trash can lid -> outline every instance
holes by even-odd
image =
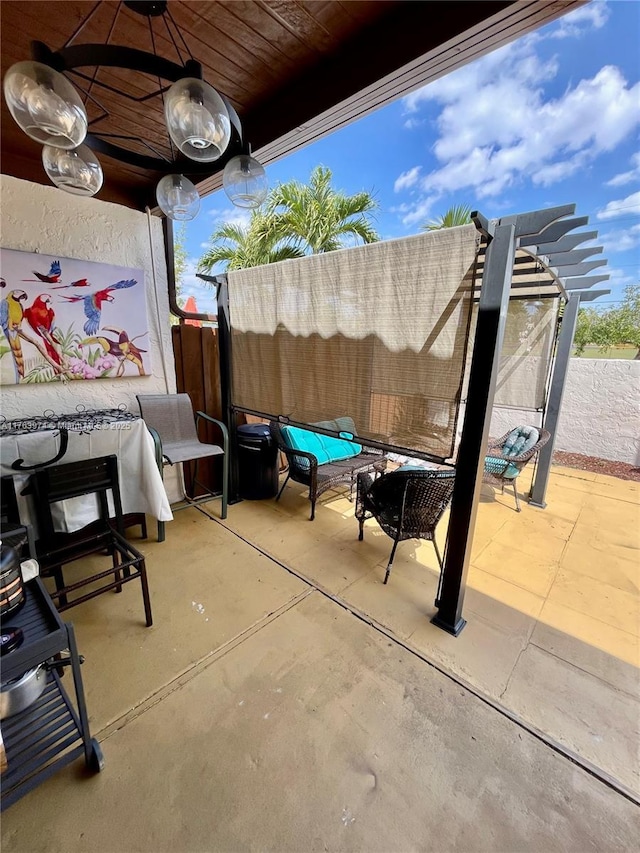
[[[239,436],[258,438],[270,437],[269,424],[258,423],[256,424],[249,424],[238,426],[237,431]]]

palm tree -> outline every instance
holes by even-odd
[[[283,240],[275,234],[268,217],[263,211],[253,211],[248,226],[228,223],[221,225],[212,235],[210,239],[211,246],[200,259],[198,266],[199,272],[210,272],[217,263],[224,263],[226,270],[235,270],[253,267],[302,256],[304,252],[290,241]]]
[[[471,218],[472,208],[467,205],[462,204],[460,205],[455,205],[450,208],[440,217],[435,220],[425,223],[420,227],[424,231],[430,231],[470,224]]]
[[[309,184],[302,184],[295,180],[276,186],[272,191],[267,202],[267,215],[272,217],[269,223],[274,233],[285,239],[292,239],[296,245],[313,254],[332,251],[345,247],[344,239],[348,234],[368,244],[380,238],[368,219],[368,215],[378,208],[378,204],[369,192],[363,191],[349,196],[331,187],[332,173],[328,167],[318,166],[311,173]]]

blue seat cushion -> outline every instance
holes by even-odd
[[[511,463],[508,463],[503,459],[497,457],[485,456],[485,469],[488,473],[504,477],[506,479],[515,479],[520,473],[519,469]]]
[[[502,447],[502,451],[503,455],[509,457],[518,456],[530,449],[539,441],[539,432],[537,428],[530,426],[518,426],[509,434]]]
[[[282,426],[281,430],[284,440],[288,447],[294,450],[299,450],[311,453],[316,457],[319,465],[351,458],[359,454],[362,450],[362,446],[355,442],[342,438],[338,439],[318,433],[290,426]],[[304,468],[309,468],[309,460],[299,457],[298,464]],[[352,435],[350,430],[347,435]]]

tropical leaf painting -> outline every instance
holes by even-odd
[[[0,255],[0,385],[27,384],[150,375],[151,365],[143,270],[2,248]]]

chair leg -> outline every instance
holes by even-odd
[[[146,564],[144,559],[142,559],[139,564],[138,568],[142,587],[142,592],[145,612],[146,624],[147,627],[151,627],[153,623],[147,576],[146,569]]]
[[[229,463],[229,455],[226,451],[223,456],[223,470],[222,495],[221,518],[225,520],[227,516],[228,496]]]
[[[316,499],[314,498],[312,499],[311,500],[311,508],[310,521],[313,521],[315,517],[315,513]]]
[[[385,576],[383,583],[387,584],[395,554],[398,543],[399,540],[395,540],[392,549],[386,571]]]
[[[122,579],[122,573],[119,567],[119,558],[117,549],[114,548],[112,554],[112,561],[114,569],[114,579],[119,585],[115,589],[115,593],[122,593],[122,584],[120,583]]]
[[[512,482],[514,494],[516,506],[516,510],[517,512],[521,512],[521,508],[517,491],[516,480],[514,478]]]
[[[57,591],[61,590],[65,588],[65,584],[63,575],[62,566],[55,566],[49,570],[54,579]],[[58,604],[61,606],[67,606],[68,602],[66,595],[60,595],[58,598]]]
[[[290,477],[290,473],[287,473],[287,475],[277,495],[276,500],[277,501],[279,501],[282,494],[288,482]]]
[[[359,535],[358,537],[359,541],[363,541],[364,535],[364,517],[363,517],[359,519]]]
[[[148,537],[146,515],[142,515],[141,528],[141,538],[145,541]]]
[[[440,600],[443,577],[443,561],[438,548],[435,538],[435,534],[432,540],[435,551],[438,561],[440,569],[439,575],[438,586],[435,601],[435,606],[438,607],[440,606]]]

